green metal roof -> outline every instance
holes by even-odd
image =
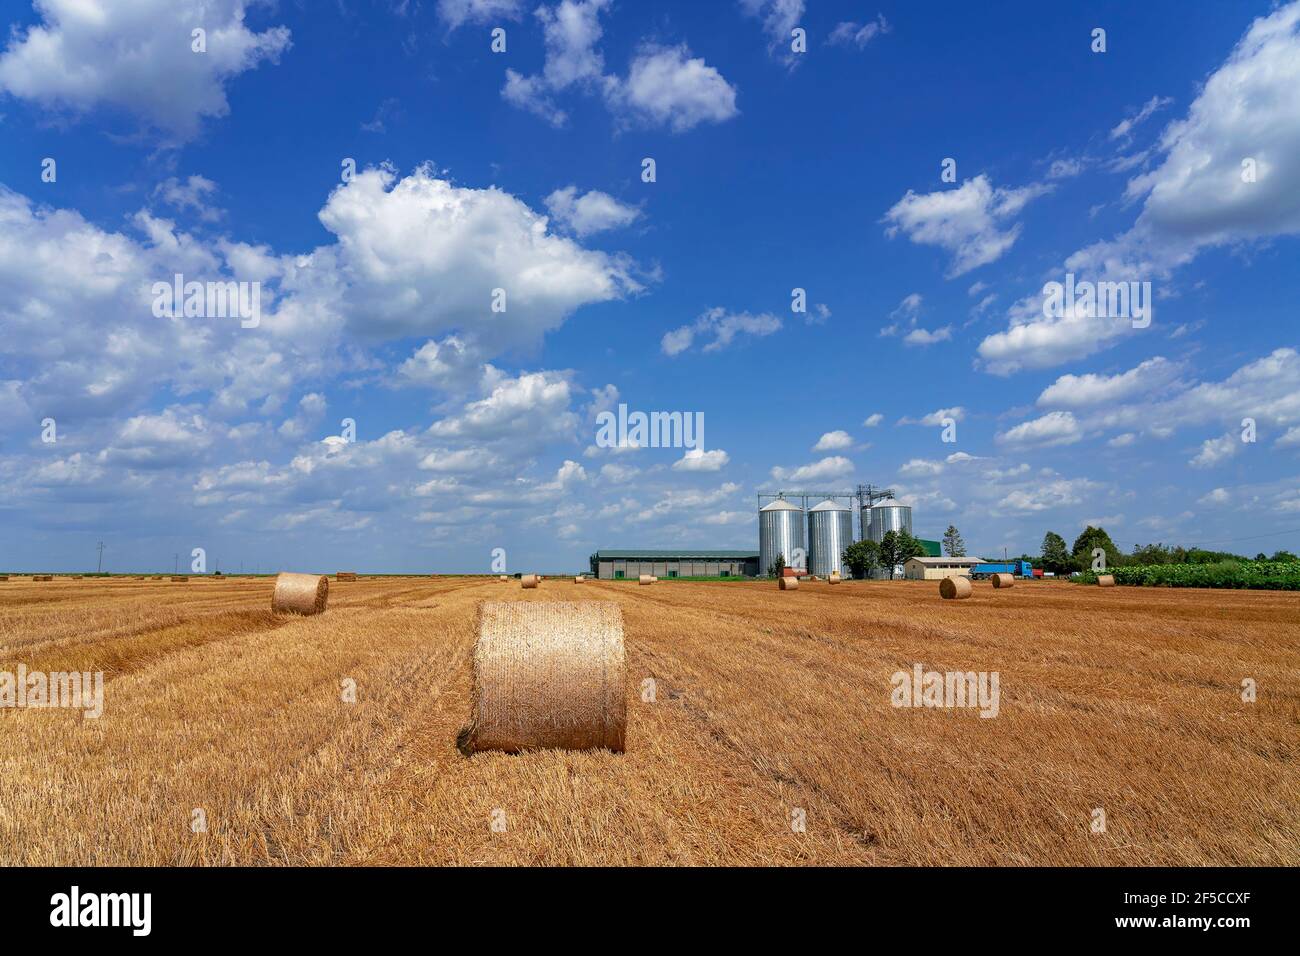
[[[678,558],[687,559],[716,559],[721,560],[744,559],[756,559],[760,556],[757,550],[727,550],[657,549],[615,549],[615,550],[598,550],[593,557],[599,560],[645,558],[656,560],[665,560]]]

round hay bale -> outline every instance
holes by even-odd
[[[639,577],[639,585],[648,585],[654,583],[656,579],[652,575],[646,574],[641,574]]]
[[[357,580],[357,576],[356,572],[352,572],[338,571],[335,576],[337,581],[346,581],[353,582]]]
[[[503,574],[499,576],[499,582],[506,582],[510,579],[508,575]]]
[[[793,590],[798,588],[799,584],[798,578],[782,576],[779,580],[779,590]]]
[[[828,577],[828,582],[831,584],[836,584],[840,583],[842,579],[840,574],[837,572],[832,572]]]
[[[169,579],[173,582],[186,582],[189,580],[188,576],[180,575],[174,575]]]
[[[941,578],[939,590],[942,599],[962,599],[971,597],[973,588],[970,578],[962,575]]]
[[[1014,575],[1007,573],[997,573],[992,576],[992,584],[994,588],[1000,589],[1013,587],[1015,583],[1015,579]]]
[[[9,579],[9,575],[5,574],[1,575],[0,576],[0,581],[2,581],[7,582]]]
[[[33,581],[48,582],[53,582],[53,575],[34,575],[32,579]]]
[[[1114,576],[1109,574],[1105,575],[1099,575],[1097,579],[1097,585],[1101,587],[1112,587],[1116,586]]]
[[[278,613],[295,613],[309,615],[321,613],[326,610],[329,586],[328,577],[320,575],[281,572],[277,577],[272,599],[272,611]]]
[[[522,588],[529,589],[537,588],[540,581],[540,576],[533,574],[525,574],[520,579]]]
[[[580,584],[584,583],[585,579],[583,576],[579,575],[574,577],[574,584]]]
[[[481,609],[473,663],[473,714],[462,748],[467,752],[494,750],[510,752],[548,748],[578,750],[605,748],[623,752],[626,726],[625,665],[622,614],[613,602],[485,602]]]

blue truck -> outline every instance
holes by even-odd
[[[977,564],[972,567],[970,572],[972,579],[983,579],[998,573],[1007,573],[1024,578],[1033,578],[1032,564],[1027,561],[1007,561],[1005,562],[989,562]]]

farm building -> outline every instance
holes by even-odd
[[[664,578],[699,576],[754,577],[758,575],[759,557],[758,551],[720,550],[688,550],[625,549],[598,551],[590,557],[591,573],[601,579],[637,579],[642,573]]]
[[[951,576],[962,575],[969,576],[972,568],[984,560],[978,557],[934,557],[929,556],[909,559],[904,565],[904,578],[916,580],[936,580]]]

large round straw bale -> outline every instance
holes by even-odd
[[[295,613],[309,615],[321,613],[326,610],[329,586],[328,578],[323,575],[318,575],[295,573],[281,573],[277,575],[272,601],[272,611],[279,613]]]
[[[505,582],[509,580],[508,575],[503,574],[499,576],[499,582]]]
[[[1115,587],[1115,580],[1113,575],[1106,574],[1108,575],[1099,575],[1097,579],[1097,585],[1103,587]]]
[[[828,582],[831,584],[837,584],[841,582],[842,578],[839,572],[832,572],[828,577]]]
[[[521,577],[521,588],[528,589],[537,588],[539,584],[540,578],[537,574],[526,574]]]
[[[613,602],[486,602],[482,605],[473,663],[473,715],[463,746],[467,752],[498,750],[510,752],[544,748],[580,750],[603,748],[623,752],[626,726],[625,659],[621,610]]]
[[[53,578],[52,575],[33,575],[33,581],[52,582]]]
[[[585,579],[582,575],[574,576],[574,583],[579,584],[584,583]]]
[[[997,589],[1014,587],[1015,579],[1014,575],[1007,573],[994,573],[991,577],[993,587]]]
[[[779,590],[793,590],[798,588],[799,583],[798,578],[782,576],[779,580]]]
[[[639,585],[648,585],[654,583],[655,579],[652,575],[646,574],[639,574]]]
[[[174,575],[169,579],[173,582],[186,582],[189,580],[188,576],[180,575]]]
[[[6,583],[9,579],[9,575],[5,574],[4,575],[0,575],[0,581],[5,581]]]
[[[962,599],[970,597],[972,593],[972,584],[970,579],[963,575],[944,577],[940,582],[940,596],[945,599]]]

